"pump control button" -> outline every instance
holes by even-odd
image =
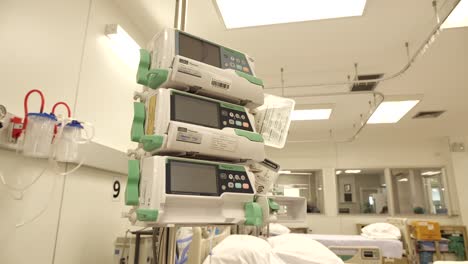
[[[229,188],[233,188],[234,187],[234,183],[233,182],[229,182],[228,185]]]
[[[241,180],[240,179],[239,175],[235,175],[235,179],[237,180]]]
[[[222,185],[221,188],[222,190],[226,190],[226,186],[224,185]]]
[[[246,116],[242,114],[241,117],[241,119],[245,120]]]
[[[249,123],[245,122],[243,122],[243,127],[249,128],[247,127],[249,127]]]
[[[228,178],[227,177],[226,173],[221,173],[220,176],[220,178],[224,180]]]
[[[231,174],[229,174],[229,179],[232,180],[234,176]]]
[[[228,115],[228,111],[224,110],[222,110],[221,113],[223,116],[227,116]]]
[[[245,183],[242,185],[243,190],[244,189],[249,189],[249,184]]]
[[[243,182],[246,178],[244,175],[241,175],[241,179]]]
[[[237,126],[242,126],[242,122],[241,121],[237,121],[235,122]]]
[[[242,188],[242,184],[240,183],[236,183],[235,185],[236,189],[241,189]]]
[[[229,119],[229,124],[233,125],[235,122],[233,119]]]

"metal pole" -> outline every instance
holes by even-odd
[[[179,29],[179,17],[180,5],[180,1],[182,0],[176,0],[175,12],[174,19],[174,27],[175,29]]]
[[[174,23],[174,28],[177,29],[181,31],[185,31],[186,18],[187,12],[187,0],[176,0],[175,10]]]
[[[167,240],[167,264],[173,264],[175,263],[176,245],[176,227],[170,227],[166,229],[168,229],[167,236],[168,239]]]
[[[139,262],[140,245],[141,234],[138,232],[137,234],[136,232],[135,249],[134,264],[138,264]]]
[[[180,21],[181,21],[180,25],[180,29],[181,31],[185,31],[186,22],[187,10],[187,0],[182,0],[181,16]]]

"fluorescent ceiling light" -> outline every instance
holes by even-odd
[[[332,111],[332,109],[307,109],[305,110],[295,110],[293,111],[291,116],[291,120],[295,121],[316,120],[325,120],[329,119]]]
[[[366,0],[215,0],[216,3],[225,25],[228,29],[277,24],[337,18],[358,16],[362,16],[366,4]]]
[[[426,176],[431,176],[441,174],[441,171],[427,171],[422,173],[421,174],[421,175]]]
[[[399,179],[398,182],[408,182],[408,178],[401,178],[403,179]]]
[[[419,103],[419,100],[408,100],[406,101],[392,101],[382,102],[375,111],[370,118],[367,123],[371,124],[386,123],[396,123],[402,118],[415,106]]]
[[[361,170],[345,170],[345,173],[350,174],[354,174],[361,173]]]
[[[341,170],[337,170],[336,173],[336,175],[339,175],[343,172]]]
[[[461,0],[456,7],[449,16],[446,21],[442,24],[441,28],[445,29],[449,28],[453,28],[464,27],[468,26],[468,0]]]
[[[139,53],[140,47],[136,42],[120,25],[116,24],[110,24],[106,26],[105,33],[107,37],[111,40],[112,44],[111,48],[112,48],[117,55],[127,64],[131,67],[136,69],[139,63],[139,59],[140,57]]]
[[[312,175],[312,173],[299,172],[287,171],[279,171],[279,174],[284,174],[299,175]]]

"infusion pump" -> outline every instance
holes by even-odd
[[[243,223],[249,218],[247,214],[252,213],[248,206],[253,204],[255,191],[254,187],[255,177],[249,170],[247,166],[218,162],[163,156],[155,156],[142,159],[140,168],[140,161],[132,159],[129,163],[129,176],[126,193],[126,205],[135,205],[129,217],[134,224],[143,226],[181,223],[190,224],[222,224],[226,223],[233,224]]]
[[[138,83],[154,89],[163,87],[195,92],[204,96],[213,97],[243,105],[249,108],[255,108],[262,105],[264,101],[263,88],[263,82],[255,76],[254,65],[254,60],[244,53],[222,46],[174,29],[166,29],[153,38],[149,51],[140,50],[140,62],[137,77]]]
[[[144,150],[152,154],[165,155],[185,155],[201,157],[207,157],[228,160],[248,160],[261,161],[265,160],[265,154],[263,137],[256,132],[254,118],[245,107],[172,89],[158,89],[148,91],[143,100],[146,103],[138,102],[134,103],[135,113],[131,136],[133,141],[140,142]]]

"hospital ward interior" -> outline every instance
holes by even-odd
[[[455,264],[468,262],[468,0],[40,0],[0,0],[0,264]]]

